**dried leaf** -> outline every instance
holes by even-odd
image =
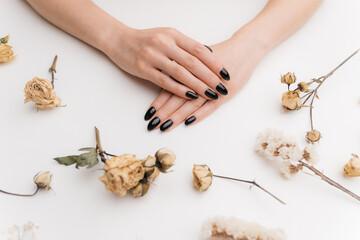
[[[315,97],[320,100],[320,99],[317,93],[315,96]]]
[[[96,165],[99,161],[97,155],[97,153],[96,148],[81,148],[83,149],[79,149],[79,151],[88,151],[85,153],[83,153],[79,155],[73,155],[62,157],[53,158],[60,164],[67,166],[74,164],[76,164],[75,168],[83,167],[87,166],[87,168],[90,168]]]

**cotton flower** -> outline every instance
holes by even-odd
[[[35,184],[40,188],[44,188],[44,189],[48,190],[52,187],[50,187],[52,176],[50,172],[49,171],[45,171],[47,172],[40,173],[35,176],[34,179]]]
[[[306,137],[309,142],[316,142],[320,140],[321,136],[320,132],[318,130],[314,129],[312,130],[308,132],[307,131]]]
[[[15,58],[14,51],[13,53],[12,47],[6,44],[0,44],[0,63],[5,63],[10,61]]]
[[[358,155],[353,154],[352,156],[353,156],[344,167],[344,175],[348,177],[356,177],[360,176],[360,159]]]
[[[227,240],[286,240],[285,233],[280,229],[268,229],[258,224],[259,223],[249,222],[232,217],[228,217],[216,216],[218,217],[211,218],[206,221],[203,226],[203,239],[212,240],[218,239]]]
[[[158,151],[157,151],[155,155],[155,156],[157,160],[160,164],[159,169],[161,172],[166,172],[169,168],[173,166],[175,161],[176,157],[175,153],[172,150],[168,149],[162,149]]]
[[[301,108],[303,106],[302,101],[299,94],[301,92],[298,90],[293,91],[289,90],[282,95],[282,99],[281,100],[284,107],[290,110],[297,110]]]
[[[317,151],[317,147],[313,144],[308,144],[305,148],[303,154],[303,158],[308,162],[314,164],[318,163],[319,159],[319,155]]]
[[[193,183],[196,189],[201,192],[201,191],[205,191],[209,188],[212,183],[212,173],[208,166],[206,165],[194,165],[193,170],[193,177],[194,179]]]
[[[288,73],[282,76],[281,77],[281,83],[288,84],[288,85],[292,84],[296,82],[296,77],[294,73],[292,73],[288,72]]]

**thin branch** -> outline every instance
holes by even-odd
[[[306,167],[307,168],[326,182],[331,185],[348,194],[354,198],[360,201],[360,196],[357,195],[351,191],[347,189],[338,183],[334,181],[325,175],[320,171],[313,166],[306,163],[307,162],[301,161],[300,162],[300,166]]]
[[[96,140],[96,148],[98,151],[98,153],[100,157],[102,162],[106,163],[106,159],[104,154],[105,152],[102,147],[101,145],[100,136],[99,130],[98,130],[96,126],[95,128]]]
[[[255,186],[262,190],[277,200],[281,203],[285,205],[287,204],[281,200],[273,194],[258,184],[257,182],[253,181],[245,180],[234,178],[224,176],[216,175],[213,174],[212,176],[215,177],[222,178],[224,179],[237,181],[251,184],[254,186]]]
[[[53,62],[50,68],[49,69],[50,74],[51,72],[52,79],[51,83],[53,87],[54,90],[54,82],[55,78],[54,77],[54,73],[56,73],[56,69],[57,57],[58,59],[57,54],[54,58]]]
[[[35,192],[31,194],[21,194],[13,193],[2,190],[0,190],[0,192],[6,194],[15,196],[26,197],[31,197],[35,195],[36,195],[40,188],[40,187],[37,186],[37,188]]]
[[[313,95],[309,108],[310,106],[310,114],[311,130],[312,130],[314,129],[313,124],[313,106],[314,100],[317,94],[317,90],[315,90],[313,94]]]

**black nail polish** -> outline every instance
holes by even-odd
[[[227,95],[228,93],[228,91],[225,86],[221,83],[219,83],[216,87],[216,89],[219,93],[223,95]]]
[[[166,121],[160,126],[160,130],[163,131],[167,130],[167,129],[173,125],[173,121],[170,119]]]
[[[194,116],[189,117],[185,122],[185,125],[189,125],[193,123],[196,119],[196,117]]]
[[[218,95],[213,91],[211,89],[207,89],[205,92],[205,95],[214,100],[218,99]]]
[[[146,121],[150,119],[151,119],[152,116],[156,113],[156,109],[154,107],[150,107],[152,108],[149,108],[144,117],[144,118]]]
[[[220,72],[221,77],[225,80],[229,81],[230,80],[230,76],[226,69],[224,68],[222,68]]]
[[[160,118],[158,117],[156,117],[150,121],[147,127],[148,130],[150,131],[154,129],[158,126],[160,122]]]
[[[205,45],[204,46],[210,50],[212,53],[213,51],[209,46]]]
[[[186,94],[186,96],[192,99],[197,99],[198,97],[199,96],[195,93],[190,91],[187,91]]]

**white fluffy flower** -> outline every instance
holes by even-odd
[[[255,240],[285,240],[286,237],[282,229],[268,229],[256,223],[244,221],[233,217],[225,217],[219,216],[212,218],[208,219],[204,224],[203,229],[203,237],[208,240],[223,239],[229,240],[231,239],[236,240],[240,239]]]
[[[298,162],[287,161],[283,161],[280,166],[280,172],[284,178],[289,179],[299,171],[300,169],[297,163]]]
[[[317,164],[315,163],[319,162],[319,155],[316,148],[315,144],[308,144],[305,148],[303,154],[303,158],[308,162],[312,164]]]

